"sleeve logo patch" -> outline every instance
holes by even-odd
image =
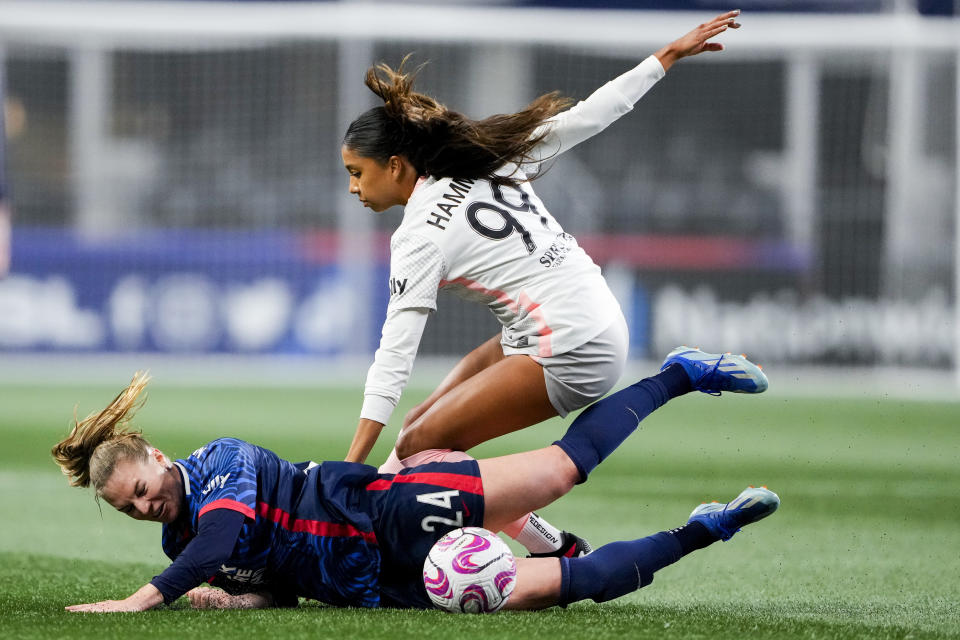
[[[202,491],[202,495],[206,495],[210,492],[226,483],[227,479],[230,477],[231,473],[228,473],[224,475],[216,476],[210,480],[206,486]]]
[[[406,288],[408,280],[407,278],[402,279],[396,278],[390,278],[389,284],[391,292],[391,295],[395,295],[398,296],[403,294]]]

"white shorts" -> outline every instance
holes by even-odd
[[[549,357],[530,356],[543,367],[549,400],[562,418],[604,396],[616,383],[624,371],[629,347],[629,331],[623,315],[619,313],[613,323],[593,339],[566,353]],[[379,473],[398,473],[405,468],[438,461],[452,462],[471,459],[470,455],[463,452],[446,449],[429,449],[400,461],[394,448],[385,462],[379,468]]]
[[[559,355],[548,357],[530,356],[543,367],[549,400],[558,413],[562,417],[601,398],[617,383],[625,368],[629,346],[629,329],[621,312],[615,321],[596,337],[574,349]]]

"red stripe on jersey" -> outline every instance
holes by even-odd
[[[239,512],[250,518],[254,518],[256,513],[248,506],[235,500],[229,499],[219,499],[203,506],[199,512],[198,517],[202,516],[209,511],[217,509],[227,509]]]
[[[266,503],[260,502],[257,506],[257,513],[261,516],[268,519],[293,532],[304,532],[319,536],[344,537],[359,537],[372,544],[378,544],[374,532],[364,532],[348,524],[299,519],[291,518],[290,514],[277,507],[273,507]]]
[[[394,476],[392,481],[381,479],[367,485],[367,490],[385,490],[390,488],[391,483],[415,483],[426,484],[459,490],[476,495],[483,495],[483,490],[481,478],[475,476],[438,472],[422,472]]]
[[[538,355],[541,357],[552,357],[553,354],[550,335],[554,332],[547,324],[540,304],[532,301],[526,293],[521,293],[519,300],[519,304],[526,308],[530,316],[534,318],[538,325],[539,341],[539,350]]]
[[[462,277],[458,277],[451,280],[441,280],[438,286],[442,287],[452,284],[459,285],[471,290],[479,292],[491,298],[494,302],[504,305],[514,314],[519,315],[521,305],[537,323],[538,343],[538,356],[543,357],[549,357],[553,355],[550,336],[553,331],[547,324],[539,303],[533,302],[525,293],[521,294],[519,302],[512,299],[503,291],[488,288],[478,282]]]
[[[391,480],[379,479],[367,485],[366,489],[369,490],[379,491],[380,490],[388,490],[392,485]]]

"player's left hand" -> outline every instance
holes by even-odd
[[[219,589],[206,587],[198,587],[191,590],[186,594],[190,601],[193,608],[198,609],[239,609],[266,608],[272,605],[273,600],[269,593],[249,593],[237,595],[231,595]]]
[[[712,19],[698,26],[680,38],[671,43],[656,53],[656,55],[666,70],[678,59],[695,55],[704,52],[723,51],[723,44],[708,40],[730,29],[738,29],[741,25],[737,21],[740,11],[734,10],[719,15]]]
[[[199,587],[191,590],[186,594],[190,601],[192,607],[196,609],[226,609],[237,608],[234,602],[234,597],[221,590],[207,587]]]

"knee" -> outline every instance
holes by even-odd
[[[415,429],[408,428],[401,432],[395,445],[395,451],[398,458],[402,460],[411,456],[417,453],[421,450],[417,448],[414,442],[415,436],[410,435],[415,432]]]
[[[419,417],[411,426],[402,429],[395,446],[397,455],[401,460],[430,449],[448,449],[460,451],[466,451],[473,445],[464,434],[446,432],[443,428],[444,423],[437,419],[434,414]]]
[[[573,461],[560,447],[553,445],[549,448],[551,453],[556,459],[554,464],[552,465],[555,471],[553,478],[555,485],[556,499],[570,492],[576,484],[580,482],[580,473]]]
[[[410,457],[427,450],[440,448],[449,449],[457,448],[432,442],[426,437],[428,432],[422,429],[418,425],[403,430],[400,435],[395,445],[396,454],[400,460],[404,460]]]

